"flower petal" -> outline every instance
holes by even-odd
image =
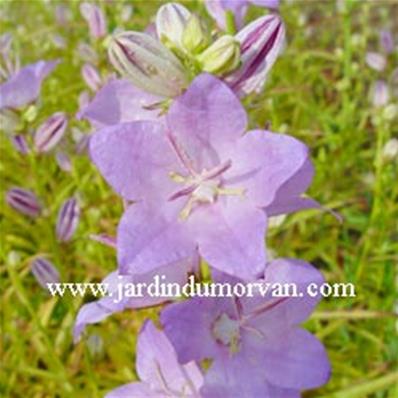
[[[90,148],[91,158],[109,184],[124,198],[128,200],[138,200],[155,196],[163,196],[168,197],[175,189],[175,185],[168,175],[168,171],[180,172],[179,167],[176,163],[176,158],[166,137],[163,126],[159,123],[147,121],[141,121],[106,127],[94,134],[90,140]]]
[[[308,389],[318,387],[326,383],[330,376],[330,364],[325,349],[318,339],[304,329],[294,329],[285,333],[281,333],[277,336],[263,345],[264,349],[259,348],[262,352],[264,375],[270,383],[280,387],[296,389]]]
[[[196,246],[184,223],[178,220],[179,206],[174,202],[166,202],[161,206],[155,206],[144,203],[138,203],[129,207],[123,216],[119,225],[117,239],[119,269],[122,274],[142,274],[192,256],[196,251]]]
[[[99,128],[133,121],[146,120],[155,120],[158,118],[160,111],[155,109],[147,109],[152,105],[162,100],[162,98],[148,93],[141,90],[132,85],[129,81],[120,79],[111,81],[99,90],[93,100],[78,113],[77,117],[87,119],[96,127]]]
[[[263,272],[265,265],[265,251],[264,236],[266,228],[266,216],[261,210],[254,207],[244,198],[232,198],[209,206],[202,206],[194,211],[189,220],[190,226],[194,232],[198,242],[200,254],[215,268],[228,274],[244,279],[254,279]]]
[[[298,172],[305,164],[308,158],[308,149],[304,144],[292,137],[287,135],[273,133],[268,131],[256,130],[249,132],[239,140],[232,155],[231,153],[232,166],[225,175],[226,185],[234,185],[246,188],[246,194],[253,202],[256,206],[265,207],[272,203],[278,190]],[[297,183],[300,187],[307,185],[311,171],[304,175],[300,175],[300,180],[295,181],[295,188]],[[296,191],[290,187],[291,191]]]
[[[140,332],[137,345],[137,372],[141,379],[151,385],[152,389],[164,390],[166,385],[169,389],[180,392],[189,391],[194,395],[201,386],[203,381],[203,377],[197,365],[193,362],[181,366],[177,359],[176,352],[171,343],[166,336],[165,333],[158,330],[151,321],[147,321]]]
[[[211,168],[218,164],[220,160],[219,155],[233,147],[240,136],[244,133],[247,123],[246,113],[238,99],[226,85],[216,78],[208,74],[202,74],[196,78],[186,92],[175,100],[167,116],[169,130],[193,160],[198,172],[205,168]]]
[[[113,390],[106,395],[105,398],[140,398],[144,397],[159,398],[164,398],[164,394],[160,392],[153,391],[147,383],[137,382],[133,383],[130,383],[119,387]]]

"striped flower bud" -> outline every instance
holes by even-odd
[[[101,78],[97,69],[92,65],[88,63],[86,63],[82,68],[81,72],[82,76],[86,83],[93,91],[97,91],[101,86],[102,83]]]
[[[22,154],[26,154],[29,153],[29,149],[28,145],[24,136],[20,134],[16,134],[11,137],[11,141],[15,149]]]
[[[65,132],[67,125],[67,119],[65,114],[61,112],[57,112],[47,119],[37,130],[34,137],[34,146],[36,151],[40,153],[48,152],[59,143],[63,136]]]
[[[41,211],[41,206],[37,197],[34,193],[28,190],[21,188],[16,187],[9,190],[6,194],[6,202],[13,208],[19,212],[28,216],[35,217],[39,215]]]
[[[185,28],[191,15],[190,11],[183,6],[177,3],[167,3],[159,8],[156,17],[156,27],[157,35],[161,42],[171,49],[176,49],[183,50],[182,39]]]
[[[197,59],[201,65],[202,70],[213,74],[222,75],[236,69],[240,61],[239,43],[233,36],[225,35],[218,39],[209,47],[197,57]]]
[[[65,152],[57,152],[55,156],[56,161],[61,170],[62,170],[66,172],[70,172],[72,170],[72,166],[70,158]]]
[[[62,205],[58,213],[56,228],[56,235],[58,240],[62,242],[66,242],[71,239],[78,225],[80,217],[80,209],[76,199],[74,198],[68,198]]]
[[[43,288],[47,290],[47,283],[58,283],[60,280],[60,276],[58,271],[52,263],[43,257],[39,257],[34,260],[31,265],[31,271],[37,281]]]
[[[235,92],[242,96],[262,89],[265,83],[267,75],[281,52],[283,48],[285,39],[285,29],[282,21],[278,15],[274,14],[270,14],[260,18],[249,24],[236,35],[236,39],[240,42],[241,58],[241,67],[226,78],[226,81]]]
[[[121,75],[131,80],[135,86],[153,94],[168,97],[173,97],[178,96],[189,83],[183,67],[181,63],[172,52],[155,39],[144,33],[127,31],[115,35],[110,42],[108,50],[111,62]]]
[[[80,10],[81,14],[88,24],[89,26],[90,34],[94,39],[100,38],[106,35],[107,31],[106,22],[105,16],[102,10],[96,4],[85,2],[80,5]]]

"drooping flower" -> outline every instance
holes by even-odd
[[[224,79],[235,92],[242,96],[261,90],[265,83],[267,76],[284,46],[285,40],[285,30],[284,25],[279,16],[275,14],[271,14],[257,19],[248,25],[237,34],[236,38],[240,44],[241,62],[240,67]]]
[[[173,347],[163,332],[158,330],[151,321],[146,321],[143,326],[139,334],[137,344],[137,361],[136,363],[137,373],[142,382],[136,382],[125,385],[114,390],[107,394],[105,398],[118,398],[149,397],[154,398],[173,397],[200,398],[199,390],[203,382],[203,376],[198,366],[193,361],[184,365],[180,365],[177,359],[175,351]]]
[[[321,274],[314,268],[303,261],[290,259],[279,259],[272,262],[267,266],[264,277],[257,282],[271,286],[275,284],[294,284],[302,295],[278,297],[273,297],[270,291],[263,297],[258,293],[255,297],[213,298],[196,298],[169,305],[161,312],[161,320],[166,334],[175,348],[180,363],[212,359],[212,363],[205,376],[204,384],[200,392],[206,398],[237,396],[242,397],[285,398],[300,397],[299,391],[320,386],[328,380],[330,373],[330,366],[324,347],[316,338],[299,326],[309,316],[320,299],[320,294],[308,294],[307,286],[314,283],[318,288],[323,281]],[[218,274],[218,281],[233,281]]]
[[[196,253],[194,256],[172,264],[163,267],[161,271],[155,270],[146,274],[134,276],[126,276],[120,275],[116,270],[109,275],[101,282],[108,287],[108,295],[96,301],[85,304],[80,309],[75,322],[73,334],[75,342],[77,342],[87,325],[99,322],[116,312],[120,312],[126,309],[136,309],[158,305],[171,300],[171,297],[158,295],[158,296],[146,294],[146,290],[142,290],[142,296],[138,294],[134,296],[127,293],[129,285],[147,284],[154,283],[154,276],[161,274],[163,283],[175,283],[182,285],[187,281],[188,274],[197,273],[199,268],[199,258]]]
[[[227,13],[231,13],[235,27],[241,28],[243,24],[243,20],[247,10],[248,5],[252,4],[263,7],[273,9],[278,9],[279,5],[279,0],[205,0],[205,4],[208,11],[210,15],[214,18],[218,25],[221,29],[226,30],[228,25],[227,18]]]
[[[68,123],[66,115],[62,112],[57,112],[48,118],[44,123],[40,125],[36,132],[34,136],[34,145],[35,149],[38,153],[42,153],[47,152],[54,148],[59,142],[63,137]]]
[[[70,240],[75,232],[77,228],[79,222],[80,216],[80,208],[76,198],[71,197],[64,202],[59,210],[57,219],[56,228],[56,235],[58,240],[62,242],[66,242]]]
[[[60,61],[39,61],[21,69],[15,73],[4,83],[0,85],[0,109],[7,108],[20,108],[34,101],[39,95],[42,82],[48,76]]]
[[[164,122],[145,121],[121,124],[104,128],[92,136],[90,143],[91,157],[107,181],[125,200],[138,202],[127,209],[118,227],[118,257],[121,273],[141,274],[190,256],[199,248],[199,253],[217,269],[251,280],[262,272],[265,263],[264,240],[266,225],[266,212],[268,207],[278,208],[278,203],[274,203],[280,189],[285,191],[282,207],[288,203],[293,208],[311,179],[312,171],[306,146],[290,136],[257,130],[244,134],[247,123],[246,113],[238,99],[226,85],[211,75],[203,74],[196,78],[185,94],[175,100],[168,113]]]
[[[36,217],[41,213],[42,207],[36,195],[31,191],[27,190],[23,188],[16,187],[11,189],[7,191],[6,196],[6,202],[13,208],[19,212],[23,214],[27,215],[31,217]]]
[[[92,3],[87,2],[83,2],[80,6],[80,11],[83,17],[89,25],[90,35],[95,39],[101,38],[101,37],[105,36],[107,32],[106,19],[104,14],[100,7]]]
[[[47,290],[47,283],[59,283],[60,277],[58,270],[56,268],[50,261],[43,257],[38,257],[32,262],[31,266],[31,270],[37,281],[43,288]]]

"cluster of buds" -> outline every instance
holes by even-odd
[[[234,36],[225,34],[217,38],[213,42],[198,17],[181,5],[174,3],[169,3],[159,8],[156,19],[156,32],[159,40],[145,33],[127,32],[116,33],[110,40],[108,46],[110,61],[121,75],[131,80],[133,84],[145,91],[168,98],[179,96],[194,77],[202,72],[208,72],[224,79],[237,93],[245,95],[262,88],[269,71],[283,47],[285,35],[283,23],[277,14],[270,14],[255,21]]]

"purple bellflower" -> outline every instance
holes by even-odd
[[[137,364],[136,362],[137,373],[142,382],[136,382],[125,385],[114,390],[107,394],[105,398],[122,398],[145,397],[158,398],[171,397],[200,398],[199,390],[203,382],[203,376],[198,366],[193,361],[184,365],[180,365],[177,359],[175,351],[173,347],[163,332],[158,330],[151,321],[146,321],[139,334],[137,344]]]
[[[266,267],[265,276],[257,282],[273,284],[294,284],[303,296],[272,296],[271,292],[266,293],[264,297],[258,293],[255,297],[209,298],[195,298],[167,306],[161,313],[161,320],[166,334],[176,350],[179,362],[183,364],[192,361],[201,361],[205,359],[212,359],[212,363],[205,377],[201,393],[204,398],[242,397],[283,398],[300,398],[300,390],[318,387],[328,380],[330,373],[330,366],[324,347],[315,337],[299,326],[309,316],[320,299],[320,295],[308,295],[307,286],[312,283],[318,286],[323,282],[322,275],[314,268],[303,261],[290,259],[276,259]],[[218,274],[217,281],[232,283],[230,279]]]
[[[263,272],[265,261],[264,239],[267,208],[272,208],[272,215],[299,209],[302,205],[301,195],[307,187],[312,177],[312,167],[308,158],[308,149],[304,144],[290,136],[257,130],[244,134],[247,126],[247,116],[238,99],[226,85],[211,75],[203,74],[196,78],[185,94],[175,100],[163,123],[151,121],[132,122],[104,128],[93,135],[90,141],[91,158],[109,184],[126,200],[136,202],[127,209],[120,222],[117,237],[120,274],[141,274],[191,256],[199,247],[199,252],[214,268],[245,279],[252,279]],[[283,191],[284,197],[280,204],[274,202],[279,196],[279,190]]]
[[[234,17],[234,21],[235,25],[238,29],[242,27],[243,24],[243,20],[247,10],[247,6],[251,4],[267,8],[274,9],[278,9],[279,5],[279,0],[205,0],[205,4],[207,9],[209,13],[215,20],[217,24],[221,29],[226,30],[227,26],[227,12],[231,12]]]
[[[27,66],[15,73],[4,83],[0,85],[0,109],[7,108],[20,108],[34,101],[39,95],[42,82],[53,70],[60,61],[42,61],[42,60]]]
[[[131,298],[127,293],[130,284],[138,285],[139,284],[144,284],[148,285],[153,282],[156,275],[162,274],[162,283],[175,283],[182,285],[186,282],[189,274],[198,273],[199,265],[199,258],[197,254],[192,257],[176,263],[172,263],[162,268],[161,272],[155,270],[144,275],[130,276],[122,276],[116,271],[111,273],[101,282],[107,286],[108,295],[96,301],[85,304],[80,309],[75,322],[73,334],[75,342],[77,342],[87,325],[99,322],[116,312],[120,312],[126,309],[135,309],[156,306],[171,300],[171,297],[164,297],[160,295],[153,296],[143,294],[131,295]]]

